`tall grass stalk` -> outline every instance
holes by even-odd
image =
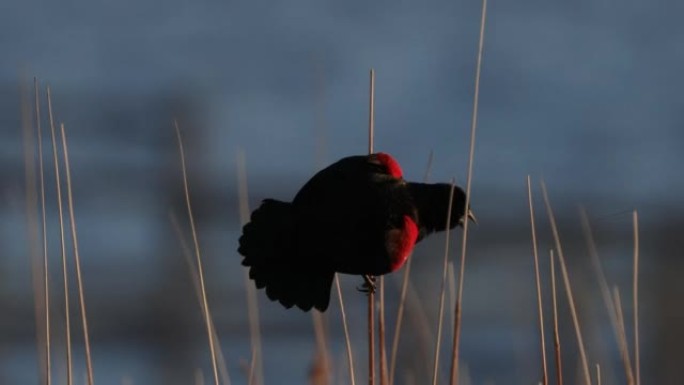
[[[557,252],[566,293],[570,308],[576,335],[580,355],[580,359],[585,382],[586,385],[591,385],[591,378],[580,326],[569,278],[558,231],[555,219],[544,182],[542,180],[541,184],[543,196],[548,216],[552,229],[555,244]]]
[[[451,213],[453,202],[453,195],[456,181],[452,180],[448,205],[446,216],[446,224],[445,247],[443,259],[442,279],[439,302],[439,309],[437,331],[434,354],[434,361],[432,377],[432,384],[437,385],[438,379],[438,373],[443,324],[445,303],[445,299],[447,288],[447,282],[449,258],[450,231],[451,217]]]
[[[623,312],[621,302],[621,297],[617,286],[613,286],[612,295],[612,299],[616,312],[617,328],[620,340],[623,341],[624,349],[621,353],[625,362],[629,362],[629,354],[627,346],[627,337]],[[634,385],[634,380],[633,373],[631,370],[627,372],[627,385]]]
[[[406,301],[412,262],[413,258],[411,257],[406,260],[402,282],[400,289],[400,295],[396,319],[395,320],[395,327],[391,351],[389,373],[389,384],[394,385],[394,378],[400,333],[403,322],[403,318]],[[425,184],[429,179],[429,177],[433,160],[433,151],[430,151],[424,179]]]
[[[487,0],[483,0],[481,14],[479,38],[477,61],[475,79],[473,105],[468,166],[466,189],[466,210],[468,210],[471,198],[471,193],[472,175],[477,124],[478,118],[479,94],[485,29],[487,5]],[[462,242],[457,299],[455,307],[455,315],[453,339],[451,371],[450,376],[450,384],[454,385],[458,384],[459,351],[461,322],[462,302],[465,262],[467,246],[467,237],[469,226],[469,220],[465,218],[463,226],[463,238]]]
[[[49,276],[49,271],[47,237],[47,225],[46,210],[45,187],[44,162],[43,151],[42,135],[40,102],[38,80],[34,77],[35,118],[38,147],[39,173],[41,206],[42,237],[43,255],[43,303],[45,314],[44,322],[45,332],[45,381],[46,385],[51,385],[52,381],[51,372],[51,332],[50,309]]]
[[[87,377],[87,381],[88,385],[93,385],[94,383],[92,362],[88,324],[82,275],[80,255],[78,245],[77,229],[74,211],[69,155],[65,130],[63,122],[60,126],[63,155],[67,186],[67,193],[69,216],[71,228],[74,263],[76,268],[77,288],[79,299],[79,303],[84,340]]]
[[[379,276],[379,302],[378,325],[380,361],[380,381],[381,385],[388,385],[389,378],[388,373],[386,345],[385,336],[386,338],[385,319],[385,293],[384,276]]]
[[[244,267],[244,280],[246,292],[248,311],[248,317],[250,329],[250,337],[252,353],[252,358],[248,384],[263,385],[263,366],[261,354],[262,342],[261,344],[260,318],[258,304],[258,299],[255,285],[250,284],[248,269]],[[250,211],[248,200],[248,188],[246,170],[246,157],[244,151],[239,150],[236,157],[239,210],[241,223],[243,227],[249,220]]]
[[[206,292],[201,254],[199,244],[188,186],[186,163],[183,143],[178,123],[175,119],[174,126],[176,133],[181,161],[183,184],[185,200],[193,241],[197,268],[201,291],[205,322],[212,364],[213,376],[215,385],[219,385],[219,381],[217,360],[214,343],[210,314]]]
[[[325,377],[325,384],[329,384],[331,376],[331,364],[327,341],[327,337],[324,322],[324,314],[313,310],[311,313],[314,330],[316,345],[316,354],[322,362],[322,371]]]
[[[339,302],[344,333],[348,365],[350,381],[350,385],[355,385],[355,375],[353,359],[353,354],[346,313],[339,279],[339,274],[335,274],[335,283]]]
[[[374,327],[375,301],[374,288],[371,287],[368,293],[368,365],[369,385],[375,385],[375,344]],[[375,73],[374,69],[370,69],[370,76],[369,109],[368,143],[368,153],[372,155],[374,148],[374,107],[375,85]]]
[[[536,289],[537,293],[538,323],[540,338],[540,342],[542,370],[542,385],[548,385],[548,377],[546,355],[546,351],[544,327],[544,322],[542,302],[541,283],[539,268],[539,262],[538,253],[536,232],[531,184],[530,176],[528,174],[527,179],[528,201],[530,216],[530,222],[532,241],[532,247],[534,262]]]
[[[62,200],[60,170],[58,156],[58,149],[56,139],[56,132],[52,107],[50,88],[48,86],[47,92],[49,120],[53,153],[53,159],[55,171],[56,187],[58,206],[58,210],[60,229],[60,240],[62,268],[64,295],[65,328],[66,350],[67,380],[67,385],[73,385],[72,350],[71,342],[70,319],[69,291],[65,241],[64,218]]]
[[[553,326],[554,348],[554,355],[556,367],[556,381],[557,385],[563,385],[561,348],[558,321],[557,300],[556,281],[554,255],[553,250],[550,250],[549,257],[550,255],[550,262],[551,282],[553,317]]]
[[[46,271],[47,245],[45,204],[44,169],[40,124],[40,104],[37,78],[33,77],[33,95],[34,99],[32,105],[29,88],[23,80],[20,86],[21,118],[21,128],[23,140],[25,188],[25,205],[27,224],[29,258],[31,266],[31,274],[34,297],[36,344],[39,354],[39,384],[50,384],[50,350],[49,325],[49,298],[46,292],[48,287],[45,283]],[[39,159],[38,165],[39,173],[36,177],[36,140],[39,147],[38,155]],[[41,182],[39,188],[35,181]],[[40,226],[37,220],[41,217]],[[40,214],[38,209],[40,201]]]
[[[197,368],[195,371],[195,385],[204,385],[205,383],[204,378],[204,374],[202,370],[203,369]]]
[[[640,357],[639,334],[639,319],[638,312],[639,314],[638,287],[639,263],[639,234],[638,213],[634,209],[633,216],[634,251],[633,264],[634,264],[633,273],[633,311],[634,333],[634,355],[635,371],[636,385],[640,385]]]
[[[449,324],[453,325],[455,314],[456,292],[456,275],[453,261],[449,261],[447,271],[448,269],[448,287],[449,293],[448,302],[450,306],[449,309]],[[452,340],[454,335],[451,335]]]
[[[633,368],[628,350],[628,346],[626,336],[621,330],[616,304],[603,269],[599,256],[588,215],[585,209],[581,208],[580,211],[582,226],[590,257],[593,269],[596,276],[604,305],[608,313],[611,324],[618,346],[625,373],[626,382],[630,385],[634,384]]]
[[[182,253],[187,264],[195,293],[202,312],[202,316],[209,315],[209,320],[217,356],[219,373],[222,381],[224,385],[230,385],[231,382],[228,370],[226,365],[226,361],[220,341],[213,322],[213,315],[209,312],[205,312],[198,271],[193,260],[193,254],[183,234],[178,219],[174,213],[170,211],[169,215],[171,223],[175,231],[181,247]]]

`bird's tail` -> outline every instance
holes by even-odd
[[[249,277],[254,280],[257,288],[265,288],[268,298],[279,302],[288,308],[295,305],[307,312],[313,307],[321,311],[326,310],[329,304],[330,292],[334,271],[326,269],[317,268],[297,254],[294,213],[290,203],[269,199],[265,199],[257,210],[252,213],[250,221],[243,228],[243,233],[239,240],[239,253],[244,256],[242,265],[250,267]]]

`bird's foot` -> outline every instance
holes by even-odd
[[[356,289],[359,291],[364,293],[371,294],[375,293],[376,288],[375,283],[375,276],[370,275],[366,274],[367,275],[363,275],[364,282],[362,286]]]

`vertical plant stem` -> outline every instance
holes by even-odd
[[[432,385],[437,385],[441,342],[445,303],[445,299],[447,287],[448,263],[450,234],[451,214],[453,202],[453,196],[455,185],[455,181],[452,179],[448,206],[446,214],[446,224],[445,247],[443,262],[443,270],[440,294],[439,308],[437,334],[434,353],[434,361],[432,379]]]
[[[379,338],[380,362],[380,381],[381,385],[388,385],[388,369],[387,364],[386,343],[385,339],[386,335],[385,330],[385,294],[384,275],[379,278],[379,299],[378,328]]]
[[[51,385],[52,381],[51,376],[51,336],[50,313],[49,276],[49,271],[47,243],[47,225],[46,210],[45,187],[44,165],[40,105],[38,82],[34,77],[35,116],[38,148],[41,208],[42,230],[43,262],[43,296],[45,312],[45,348],[44,346],[46,360],[45,364],[46,378],[45,376],[46,385]]]
[[[44,348],[45,342],[43,324],[44,314],[43,279],[43,266],[40,259],[40,233],[38,221],[38,195],[36,171],[36,157],[34,123],[32,117],[33,106],[30,101],[29,91],[22,73],[22,78],[19,84],[20,122],[23,149],[24,181],[24,197],[26,225],[27,256],[31,267],[31,280],[33,292],[33,298],[35,326],[36,346],[39,351],[38,358],[39,384],[44,384],[46,380],[45,365],[46,360]],[[36,84],[36,78],[33,83]]]
[[[532,246],[534,261],[535,276],[537,295],[538,317],[541,349],[542,371],[542,385],[548,385],[548,377],[546,355],[545,353],[546,349],[545,342],[544,323],[541,288],[537,242],[532,193],[530,175],[527,176],[528,201],[530,216],[530,222],[532,238]]]
[[[375,344],[374,329],[375,297],[372,287],[368,294],[368,342],[369,346],[368,353],[369,366],[368,364],[369,385],[375,385]],[[375,73],[374,69],[370,69],[370,84],[369,107],[368,149],[368,153],[372,155],[374,148],[374,105],[375,83]]]
[[[400,333],[402,325],[405,306],[407,295],[407,289],[409,285],[409,280],[412,262],[413,258],[408,258],[405,264],[403,278],[400,291],[400,296],[396,320],[396,324],[393,339],[390,362],[389,375],[389,384],[394,385],[394,378]],[[424,182],[428,181],[431,169],[433,158],[433,151],[430,151],[426,171],[424,178]]]
[[[368,302],[368,324],[369,326],[368,331],[369,347],[368,352],[369,368],[368,366],[369,374],[369,385],[375,385],[375,354],[374,331],[374,295],[371,291],[368,294],[369,297]]]
[[[195,385],[204,385],[204,375],[202,370],[203,369],[197,368],[195,372]]]
[[[335,276],[335,282],[339,301],[344,332],[348,364],[350,380],[351,385],[355,385],[355,379],[353,359],[351,341],[348,328],[348,324],[344,305],[342,293],[339,281],[339,276],[337,273]]]
[[[582,226],[587,243],[593,268],[597,278],[603,301],[608,313],[611,324],[618,346],[625,371],[626,381],[628,385],[634,385],[634,378],[631,360],[628,350],[628,345],[626,335],[622,332],[619,318],[615,302],[610,289],[603,269],[600,260],[594,239],[592,234],[592,230],[587,213],[583,208],[580,211],[582,222]]]
[[[46,371],[45,338],[43,325],[45,310],[44,305],[43,266],[40,254],[40,228],[38,222],[39,213],[38,208],[39,203],[36,170],[36,157],[34,123],[32,117],[32,111],[37,104],[31,105],[29,91],[22,73],[22,78],[19,85],[20,117],[20,124],[22,137],[24,165],[24,186],[27,245],[27,255],[31,269],[31,280],[33,292],[33,298],[35,326],[36,346],[38,350],[38,368],[39,384],[45,384],[47,376]],[[37,82],[34,77],[34,84],[37,88]]]
[[[226,364],[225,356],[221,347],[219,338],[214,325],[212,314],[205,312],[201,288],[198,275],[197,269],[193,260],[193,254],[182,232],[178,219],[171,211],[169,214],[170,220],[180,243],[182,252],[188,268],[198,302],[203,315],[208,314],[210,318],[210,323],[218,360],[219,370],[223,384],[227,385],[231,384],[229,373]]]
[[[479,95],[481,71],[483,52],[485,26],[486,20],[487,0],[482,0],[482,6],[478,50],[475,81],[473,106],[468,165],[467,181],[466,186],[466,210],[469,210],[469,206],[471,198],[471,189],[475,142],[478,117]],[[451,369],[450,378],[450,385],[458,385],[459,356],[462,302],[465,262],[467,246],[467,237],[469,226],[469,220],[465,219],[463,227],[463,238],[461,250],[461,256],[457,297],[457,301],[455,307],[455,311]]]
[[[449,295],[447,300],[449,304],[449,323],[447,324],[453,325],[455,314],[456,292],[456,276],[455,269],[453,261],[449,261],[448,266],[448,291]],[[450,335],[451,339],[453,340],[453,335]],[[450,331],[453,333],[453,330]]]
[[[370,71],[369,97],[369,110],[368,143],[368,153],[373,155],[374,149],[374,119],[375,115],[374,108],[375,86],[375,70],[371,68]]]
[[[64,220],[62,201],[61,186],[60,170],[58,158],[58,149],[56,139],[56,133],[53,115],[51,99],[51,92],[49,86],[47,89],[48,107],[53,153],[53,159],[55,171],[57,199],[58,201],[58,211],[60,227],[60,241],[63,279],[64,297],[65,325],[66,352],[67,370],[67,385],[73,385],[72,358],[70,323],[68,273],[66,255]]]
[[[541,184],[543,196],[546,208],[551,225],[563,279],[570,308],[578,344],[585,383],[587,385],[591,385],[591,377],[578,318],[576,307],[574,301],[568,272],[563,253],[558,230],[550,202],[548,196],[545,184],[542,182]]]
[[[249,273],[249,269],[243,268],[248,310],[248,317],[250,328],[250,335],[252,354],[252,360],[249,380],[248,384],[252,384],[263,385],[263,367],[261,357],[261,346],[260,319],[257,294],[255,285],[250,284]],[[239,208],[241,224],[243,226],[248,222],[250,213],[248,201],[248,190],[246,170],[246,157],[244,152],[240,150],[237,154],[237,173]]]
[[[77,286],[79,297],[79,304],[83,329],[85,353],[86,358],[87,380],[88,385],[94,384],[92,363],[89,334],[86,311],[79,250],[78,245],[77,229],[75,219],[73,204],[73,197],[71,180],[69,156],[64,124],[62,123],[60,127],[67,186],[67,193],[69,216],[71,227],[72,241],[72,245],[74,253],[74,262],[76,270]]]
[[[550,250],[550,264],[551,278],[552,296],[553,318],[554,353],[556,368],[556,381],[557,385],[563,385],[562,366],[561,347],[560,342],[558,322],[557,301],[556,281],[554,255],[553,250]]]
[[[633,373],[631,369],[629,353],[627,347],[627,337],[626,333],[624,316],[623,314],[620,296],[618,287],[614,285],[612,293],[612,299],[616,314],[617,328],[619,336],[618,338],[621,340],[624,347],[621,351],[622,358],[627,368],[630,368],[626,373],[626,381],[628,385],[634,385],[635,383]]]
[[[380,358],[380,381],[381,385],[388,385],[387,363],[385,337],[384,286],[384,278],[382,275],[379,279],[379,298],[380,296],[378,327]],[[371,68],[370,73],[369,123],[369,135],[368,152],[372,155],[374,148],[374,107],[375,85],[375,71]],[[373,360],[369,358],[369,362],[371,365],[369,383],[374,384],[374,364]],[[372,291],[369,295],[369,312],[374,313],[373,305],[374,301]],[[369,329],[373,328],[371,316],[369,314]],[[370,348],[369,355],[374,354]],[[370,333],[369,338],[374,338]],[[372,339],[370,344],[375,343]]]
[[[316,359],[320,359],[322,363],[322,372],[324,373],[325,379],[324,384],[328,385],[330,383],[331,375],[331,369],[328,346],[327,345],[327,335],[324,323],[324,314],[313,310],[311,313],[314,330],[316,345]],[[315,375],[311,376],[315,378]],[[315,383],[315,380],[311,381]]]
[[[633,287],[633,311],[634,333],[634,355],[635,375],[636,385],[640,385],[640,363],[639,330],[638,303],[639,305],[638,294],[639,252],[639,235],[638,214],[636,210],[634,210],[633,215],[634,250]]]
[[[181,161],[184,191],[186,206],[190,224],[196,259],[196,263],[202,296],[205,323],[212,362],[213,376],[215,385],[219,385],[219,381],[217,360],[214,343],[210,314],[206,292],[202,260],[191,203],[187,178],[187,173],[184,148],[180,131],[177,121],[174,120],[174,125],[178,142]]]

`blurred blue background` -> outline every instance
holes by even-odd
[[[187,231],[179,161],[171,119],[178,118],[186,141],[191,187],[206,266],[208,296],[233,382],[247,383],[245,372],[250,355],[243,271],[235,250],[240,226],[237,198],[237,157],[244,152],[252,207],[266,197],[288,200],[317,169],[341,157],[367,151],[368,69],[376,68],[376,150],[394,154],[408,179],[422,180],[431,151],[434,155],[430,180],[465,182],[480,12],[480,2],[429,1],[263,2],[197,1],[40,2],[5,1],[0,7],[0,298],[0,383],[37,383],[40,364],[30,257],[42,248],[32,239],[31,183],[26,180],[25,155],[36,151],[36,144],[22,135],[22,111],[32,106],[32,76],[40,80],[42,110],[46,110],[45,85],[51,85],[56,119],[67,127],[96,380],[98,384],[191,384],[199,368],[209,383],[210,368],[201,314],[169,213],[174,211]],[[609,280],[621,286],[626,314],[631,314],[632,209],[640,212],[642,377],[645,383],[676,384],[682,377],[682,268],[683,123],[684,3],[673,1],[583,1],[568,3],[527,0],[489,3],[471,203],[481,223],[471,231],[465,284],[462,358],[474,383],[536,383],[539,379],[535,296],[525,177],[545,180],[558,215],[591,361],[604,365],[604,383],[625,383],[617,349],[593,275],[580,225],[579,204],[588,209]],[[408,323],[399,356],[401,364],[397,384],[425,383],[431,366],[444,238],[438,235],[416,248],[413,281],[423,310],[411,306],[407,319],[427,319]],[[259,291],[266,384],[306,384],[314,361],[315,345],[311,315],[270,303]],[[64,382],[64,337],[57,213],[52,163],[46,165],[55,380]],[[358,365],[356,378],[364,380],[365,298],[354,290],[360,279],[342,276]],[[337,379],[346,379],[343,340],[337,301],[325,317]],[[576,376],[577,361],[572,326],[563,297],[561,319],[568,381]],[[542,254],[553,245],[542,204],[536,205]],[[388,319],[396,314],[395,274],[388,282]],[[75,353],[75,372],[80,382],[84,369],[82,350]],[[74,346],[82,347],[79,322],[73,321]],[[43,142],[48,162],[52,157],[47,136]],[[458,240],[452,241],[452,258],[458,259]],[[75,290],[72,294],[73,320],[77,314]],[[29,109],[24,122],[34,122]]]

